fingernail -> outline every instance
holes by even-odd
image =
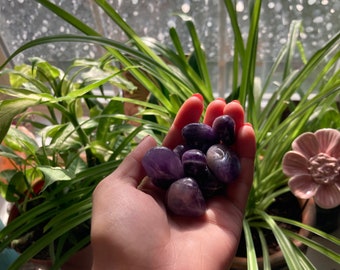
[[[139,144],[142,143],[150,137],[151,137],[151,135],[147,135],[141,139],[139,143]]]
[[[199,98],[202,102],[203,100],[203,96],[199,93],[194,93],[192,96]]]
[[[234,102],[240,104],[240,101],[238,100],[233,100],[230,102]]]
[[[225,102],[225,99],[223,98],[219,97],[214,100],[219,100]]]

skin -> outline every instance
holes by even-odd
[[[239,179],[228,187],[224,196],[214,197],[207,202],[207,209],[205,215],[199,218],[190,218],[174,216],[165,209],[163,202],[165,194],[150,183],[145,177],[145,173],[141,165],[141,160],[147,150],[156,145],[155,140],[151,137],[146,137],[126,158],[116,170],[98,185],[93,195],[92,244],[94,261],[92,269],[99,270],[111,269],[186,270],[226,269],[230,266],[236,251],[242,229],[242,221],[247,200],[253,177],[255,149],[255,137],[253,129],[250,124],[244,122],[244,112],[242,106],[237,102],[225,103],[222,99],[217,99],[207,106],[204,122],[211,125],[213,120],[221,114],[230,114],[237,123],[235,150],[239,156],[242,170]],[[183,104],[168,134],[164,140],[163,145],[172,148],[181,142],[180,130],[185,125],[192,122],[198,122],[203,111],[203,99],[198,95],[194,95]]]

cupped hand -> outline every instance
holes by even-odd
[[[217,196],[208,200],[206,214],[199,218],[178,217],[168,212],[163,204],[164,192],[152,185],[150,181],[145,180],[145,173],[141,164],[141,160],[146,152],[152,147],[157,146],[155,141],[151,136],[147,137],[130,153],[116,170],[98,185],[93,195],[93,209],[91,239],[94,259],[93,269],[127,269],[140,270],[144,269],[201,270],[227,269],[231,264],[237,248],[242,228],[242,219],[253,177],[255,149],[255,137],[253,129],[250,124],[244,122],[244,112],[242,106],[237,102],[226,103],[221,99],[217,99],[208,105],[203,122],[211,125],[215,118],[223,114],[227,114],[233,117],[236,123],[236,137],[235,150],[240,158],[241,166],[241,174],[238,180],[229,185],[224,195]],[[182,141],[180,133],[183,126],[192,122],[198,122],[204,109],[202,98],[198,95],[194,95],[183,104],[163,143],[167,147],[172,148]]]

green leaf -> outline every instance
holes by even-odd
[[[30,68],[37,69],[36,75],[38,80],[42,81],[42,82],[46,81],[50,82],[56,80],[54,79],[60,78],[60,79],[64,76],[64,72],[58,68],[50,64],[50,63],[43,59],[38,57],[32,57],[34,58],[30,58],[31,64],[32,62],[32,67]]]
[[[126,70],[121,70],[115,67],[110,66],[109,68],[105,67],[101,68],[96,67],[92,67],[89,71],[81,73],[81,78],[86,82],[98,82],[99,80],[103,80],[102,83],[103,84],[107,82],[120,88],[121,89],[125,90],[132,91],[136,89],[136,85],[135,87],[132,82],[131,82],[125,78],[121,74],[121,73]]]
[[[39,147],[35,139],[29,136],[25,133],[19,128],[10,127],[6,136],[4,139],[5,144],[10,148],[15,151],[26,153],[27,156],[32,155],[37,151]]]
[[[241,25],[238,22],[236,9],[233,2],[235,1],[228,0],[224,0],[225,6],[227,9],[228,13],[230,17],[231,23],[235,37],[235,47],[237,48],[238,52],[241,57],[244,57],[244,50],[245,52],[244,44],[241,31],[239,26]]]
[[[91,151],[96,158],[102,163],[105,163],[107,160],[108,162],[109,156],[113,153],[112,149],[110,149],[107,147],[109,146],[104,144],[100,141],[92,141],[89,147],[90,147]]]
[[[11,241],[18,238],[29,231],[36,226],[48,220],[54,216],[58,205],[56,201],[49,201],[44,203],[38,205],[38,206],[31,209],[26,212],[24,212],[16,218],[9,224],[0,231],[0,251],[9,246]]]
[[[75,215],[70,214],[67,220],[64,220],[63,225],[53,229],[47,232],[38,240],[31,245],[30,248],[25,250],[12,264],[9,269],[10,270],[20,269],[20,265],[21,266],[35,255],[41,250],[45,247],[52,243],[59,237],[68,232],[80,224],[90,219],[91,215],[91,198],[84,200],[81,203],[85,205],[88,205],[87,210]]]
[[[23,164],[24,158],[20,156],[10,148],[2,144],[0,146],[0,156],[13,160],[16,164]]]
[[[284,229],[284,233],[288,236],[301,242],[309,247],[326,256],[338,264],[340,264],[340,253],[338,253],[331,248],[327,247],[326,246],[306,237],[300,235],[289,230]]]
[[[77,152],[75,153],[69,154],[67,162],[67,164],[65,164],[65,166],[69,172],[73,175],[75,175],[82,171],[87,169],[87,165],[85,161],[80,157],[81,154]]]
[[[88,85],[80,89],[75,90],[70,92],[66,97],[62,97],[58,99],[60,100],[66,100],[71,99],[78,98],[86,94],[92,90],[98,88],[98,87],[103,85],[108,82],[114,77],[118,75],[122,71],[118,71],[105,77],[103,79],[95,80],[95,82]]]
[[[8,185],[5,198],[7,201],[12,202],[18,201],[23,194],[27,189],[27,183],[24,176],[23,172],[19,171],[17,172],[16,172],[8,182]]]
[[[284,256],[286,262],[289,269],[300,269],[301,267],[299,258],[294,250],[294,245],[289,238],[284,232],[276,223],[272,217],[266,213],[262,211],[257,211],[257,212],[269,226],[273,233],[277,241]]]
[[[177,32],[175,28],[171,27],[169,31],[169,34],[171,38],[173,44],[176,49],[177,52],[180,58],[184,61],[186,61],[186,55],[183,48],[179,37]]]
[[[253,240],[252,235],[248,221],[244,219],[243,222],[243,231],[245,236],[246,242],[247,259],[247,263],[248,269],[250,269],[254,270],[258,269],[257,258],[255,250],[255,248]]]
[[[55,167],[41,166],[36,167],[44,174],[44,178],[45,184],[43,189],[44,191],[47,187],[55,182],[62,181],[70,181],[72,178],[71,174],[66,170],[60,167]]]
[[[28,98],[20,98],[16,99],[12,99],[6,100],[1,101],[0,106],[0,142],[2,142],[2,141],[6,135],[14,118],[31,106],[37,105],[40,102],[37,100],[32,100]]]
[[[59,152],[68,151],[80,148],[81,146],[81,142],[80,142],[78,134],[76,133],[74,128],[72,124],[68,123],[66,124],[52,125],[45,128],[41,133],[44,144],[48,141],[48,137],[52,141],[47,145],[44,146],[46,147],[54,152]]]
[[[190,20],[189,20],[185,22],[191,36],[194,48],[194,54],[199,71],[199,73],[202,77],[203,80],[205,84],[205,88],[200,90],[209,101],[213,100],[212,92],[213,94],[213,92],[210,80],[210,75],[208,71],[208,67],[207,65],[205,52],[203,51],[194,23]]]
[[[97,140],[102,141],[106,141],[107,139],[107,135],[110,130],[110,126],[113,125],[118,125],[122,123],[122,120],[113,118],[115,117],[111,117],[111,115],[124,112],[124,106],[122,101],[114,100],[113,98],[107,105],[102,112],[98,124],[98,128],[96,133],[97,139]]]
[[[262,249],[263,267],[264,270],[269,270],[271,269],[271,265],[269,251],[266,239],[264,233],[261,229],[257,229],[257,231],[259,235],[260,240]]]
[[[143,130],[143,126],[141,125],[133,129],[134,128],[129,127],[130,131],[131,130],[129,135],[125,137],[123,141],[119,144],[117,142],[117,145],[115,149],[114,148],[114,153],[111,155],[110,160],[116,159],[119,155],[122,159],[123,157],[121,156],[123,152],[123,150],[127,148],[127,147],[129,144],[131,148],[131,143],[136,136]]]
[[[288,76],[291,71],[292,66],[292,62],[294,55],[298,37],[299,33],[300,35],[301,21],[299,21],[293,20],[290,26],[287,45],[288,52],[286,56],[285,66],[284,69],[283,76],[283,80]]]
[[[247,106],[249,111],[253,111],[254,101],[254,85],[255,71],[257,55],[258,33],[258,27],[261,9],[262,0],[256,0],[251,2],[252,3],[250,11],[250,22],[249,29],[246,46],[245,54],[242,59],[242,76],[240,88],[240,92],[239,99],[242,105],[246,107],[246,102],[249,102]],[[256,124],[256,118],[252,119],[252,115],[249,115],[249,122]]]
[[[10,85],[15,88],[18,88],[22,86],[29,81],[24,77],[17,74],[24,74],[28,77],[34,77],[34,74],[31,66],[26,64],[21,64],[23,65],[16,65],[14,69],[19,73],[10,72],[9,70],[9,75]]]
[[[10,202],[13,201],[17,201],[18,198],[13,195],[15,194],[7,194],[8,187],[9,185],[9,181],[14,178],[14,177],[17,172],[16,170],[3,170],[1,171],[0,172],[0,196],[6,199],[8,198]]]
[[[290,219],[278,216],[272,216],[272,217],[275,221],[282,222],[304,229],[330,242],[331,242],[336,245],[340,246],[340,238],[337,237],[333,235],[329,234],[314,227],[297,221]]]

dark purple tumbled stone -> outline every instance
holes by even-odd
[[[201,151],[197,149],[190,149],[183,153],[182,158],[182,163],[184,170],[185,175],[188,176],[193,177],[194,179],[202,177],[206,175],[206,172],[208,168],[205,154]]]
[[[177,215],[191,217],[196,217],[201,216],[205,213],[206,207],[205,200],[199,187],[196,181],[191,178],[187,177],[178,180],[171,184],[168,190],[167,195],[167,206],[169,210],[173,213]]]
[[[205,199],[206,198],[207,199],[219,194],[223,194],[225,192],[226,188],[226,183],[223,182],[219,180],[211,173],[209,169],[208,169],[206,173],[205,177],[202,177],[197,181],[202,193]]]
[[[233,118],[228,115],[223,115],[218,117],[213,121],[212,128],[217,136],[221,142],[228,146],[232,145],[235,141],[235,122]]]
[[[182,135],[187,145],[191,148],[193,148],[201,150],[204,152],[212,145],[218,142],[218,139],[211,126],[208,125],[203,123],[191,123],[183,127],[182,131]]]
[[[225,183],[230,183],[237,179],[240,173],[240,164],[239,159],[236,154],[229,150],[225,145],[221,144],[212,145],[208,150],[206,155],[208,167],[217,179]]]
[[[147,175],[151,178],[154,184],[162,188],[166,188],[173,182],[183,177],[184,173],[183,167],[180,158],[173,151],[166,147],[162,146],[154,147],[147,151],[142,160],[142,164],[145,170]]]

